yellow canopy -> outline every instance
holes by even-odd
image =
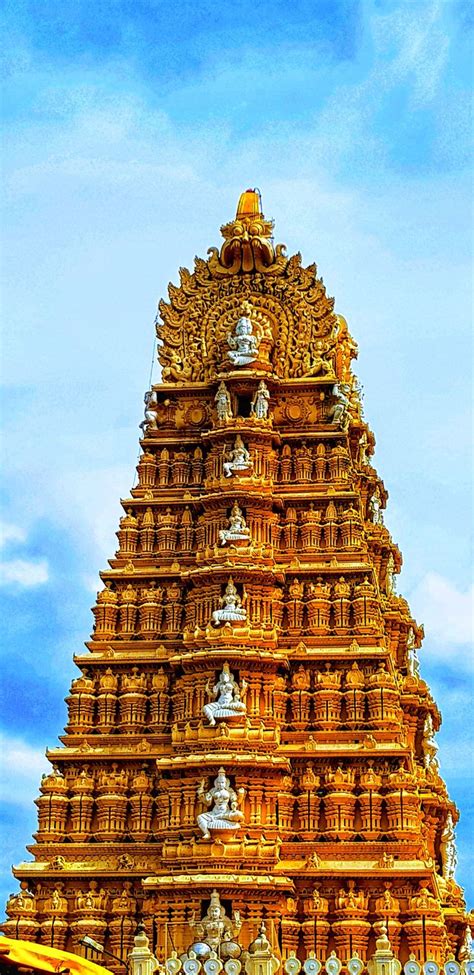
[[[58,973],[65,969],[76,975],[111,975],[111,971],[75,954],[50,947],[25,941],[12,939],[5,937],[0,937],[0,962],[10,964],[14,967],[22,965],[31,968],[37,972],[53,972]]]

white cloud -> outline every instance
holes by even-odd
[[[474,608],[474,585],[464,591],[458,588],[447,578],[437,572],[428,572],[409,596],[411,607],[417,619],[424,624],[427,638],[430,642],[430,656],[451,663],[460,664],[465,671],[473,665],[473,655],[467,649],[473,638]]]
[[[6,734],[0,734],[0,751],[2,756],[0,764],[0,791],[5,801],[24,806],[30,807],[33,799],[38,793],[39,783],[43,772],[51,771],[51,766],[46,758],[43,750],[19,738],[11,737]]]
[[[0,584],[6,585],[15,584],[28,588],[43,584],[49,580],[49,568],[46,560],[33,561],[24,559],[14,559],[0,564]]]
[[[13,524],[4,522],[0,522],[0,548],[2,548],[10,542],[24,542],[26,538],[26,534],[23,529]]]

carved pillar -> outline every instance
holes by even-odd
[[[73,734],[78,733],[87,733],[94,725],[95,689],[95,682],[84,672],[82,676],[72,681],[70,697],[67,699],[68,711],[68,724],[67,731]]]
[[[147,507],[141,519],[140,532],[140,546],[142,554],[153,554],[155,547],[155,521],[153,509],[151,507]]]
[[[93,635],[93,640],[104,640],[111,639],[116,635],[118,608],[118,596],[116,592],[111,589],[111,583],[107,582],[104,590],[97,594],[97,604],[92,610],[95,619],[95,623]]]
[[[319,576],[316,583],[309,583],[307,587],[307,600],[308,628],[310,633],[317,635],[326,635],[330,629],[330,614],[331,610],[330,587],[329,583],[324,583],[322,577]]]
[[[373,840],[377,839],[381,831],[382,799],[379,791],[381,784],[381,776],[377,775],[371,766],[366,771],[360,774],[360,786],[362,791],[358,798],[361,816],[361,827],[360,831],[367,840]]]
[[[421,814],[420,801],[413,775],[402,768],[389,776],[389,790],[385,797],[388,821],[388,828],[395,839],[411,839],[414,834],[421,833]]]
[[[135,630],[137,617],[137,590],[129,583],[121,592],[119,610],[120,636],[123,638],[130,638],[135,634]]]
[[[36,897],[28,888],[28,884],[25,880],[20,882],[20,893],[11,895],[7,903],[6,909],[8,920],[2,924],[2,931],[8,937],[16,939],[35,941],[40,928],[37,918],[37,908]]]
[[[38,808],[38,829],[40,842],[63,842],[65,835],[69,804],[68,795],[68,786],[64,777],[57,770],[48,775],[43,775],[40,788],[41,795],[34,801]]]
[[[340,725],[341,719],[341,701],[342,697],[340,689],[342,673],[337,671],[333,672],[330,671],[330,664],[327,664],[327,671],[324,673],[317,673],[316,678],[316,685],[314,701],[314,720],[317,727],[323,730],[331,730],[336,728]]]
[[[334,502],[331,500],[328,505],[325,512],[324,527],[324,542],[326,550],[335,548],[337,544],[338,528],[338,518],[336,508]]]
[[[311,502],[308,510],[301,513],[301,527],[300,531],[302,548],[306,550],[314,550],[321,548],[321,536],[322,532],[321,521],[321,510],[313,508],[315,503]]]
[[[68,903],[66,898],[63,893],[63,883],[58,883],[51,893],[45,897],[41,906],[41,932],[40,939],[43,944],[52,946],[57,949],[64,949],[66,946],[68,931],[67,912],[68,914]]]
[[[334,629],[336,633],[342,633],[348,630],[350,625],[350,614],[351,604],[350,600],[351,592],[351,585],[345,580],[344,576],[340,576],[338,581],[333,586],[333,595]]]
[[[119,542],[119,555],[123,557],[128,558],[136,553],[139,534],[138,531],[138,523],[137,519],[133,514],[132,509],[128,509],[127,514],[120,519],[120,528],[116,534]]]
[[[368,914],[368,896],[363,890],[357,891],[354,881],[348,881],[348,891],[341,889],[336,897],[336,908],[335,912],[336,920],[332,925],[332,929],[336,947],[336,952],[343,962],[349,961],[357,953],[362,960],[366,962],[367,949],[371,925],[366,919]]]
[[[90,837],[93,810],[94,804],[94,778],[89,774],[87,766],[85,766],[78,775],[74,777],[71,784],[70,811],[70,818],[69,833],[75,842],[84,842]]]
[[[97,710],[98,714],[97,723],[97,727],[100,732],[104,734],[108,733],[115,727],[116,721],[117,699],[118,678],[109,667],[99,678],[98,683]]]
[[[124,881],[121,893],[112,900],[111,920],[109,922],[109,948],[110,952],[125,961],[133,945],[136,926],[136,901],[132,894],[132,885],[131,881]],[[112,959],[107,959],[107,965],[116,972],[124,968]]]
[[[303,915],[305,919],[302,924],[302,928],[304,948],[307,956],[312,952],[319,961],[326,962],[330,925],[327,919],[328,911],[328,900],[321,895],[318,887],[314,887],[312,896],[304,899],[303,904]]]
[[[119,726],[121,731],[135,733],[143,730],[145,721],[146,705],[147,700],[146,687],[146,676],[139,674],[138,666],[132,668],[131,675],[124,674],[122,677],[122,690],[119,699]]]
[[[126,829],[127,799],[126,795],[127,783],[127,774],[124,770],[117,772],[117,764],[113,762],[112,769],[103,770],[98,780],[96,804],[97,808],[97,829],[95,835],[98,840],[104,842],[111,842],[119,839],[123,839]]]
[[[422,884],[418,893],[410,898],[409,909],[403,927],[407,937],[410,951],[422,962],[429,957],[440,964],[444,961],[445,949],[445,929],[438,903],[427,887]]]
[[[343,771],[340,767],[333,773],[329,773],[327,777],[327,787],[329,791],[323,801],[326,821],[326,833],[328,837],[344,840],[352,839],[354,832],[355,797],[352,790],[354,783],[354,775],[351,770]]]
[[[151,826],[153,807],[153,799],[151,793],[151,782],[149,777],[146,772],[146,767],[145,767],[134,776],[131,783],[130,804],[129,831],[134,840],[138,842],[146,841],[149,837],[151,830]]]
[[[327,468],[326,449],[325,444],[321,442],[316,447],[314,462],[314,475],[316,481],[326,481],[326,476]]]
[[[146,452],[141,455],[137,468],[139,486],[144,489],[151,488],[155,485],[156,471],[156,461],[153,454]]]
[[[355,661],[351,669],[345,674],[345,690],[344,697],[346,713],[346,724],[351,728],[357,727],[365,723],[365,707],[366,703],[365,688],[365,676]]]

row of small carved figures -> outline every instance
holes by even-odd
[[[261,457],[265,462],[265,475],[282,482],[287,482],[295,480],[304,482],[345,481],[349,479],[353,466],[351,456],[347,448],[341,444],[327,445],[323,442],[311,447],[299,441],[298,447],[286,443],[279,451],[267,448]],[[224,446],[214,446],[205,457],[201,446],[188,450],[179,449],[171,452],[167,447],[157,450],[156,454],[148,451],[141,455],[137,467],[140,487],[196,485],[201,484],[203,480],[222,476],[223,472],[222,464],[226,454],[231,452],[231,444]],[[254,447],[254,459],[250,458],[250,466],[257,466],[256,462],[259,446]]]
[[[144,895],[140,886],[135,887],[132,881],[123,881],[120,887],[113,884],[108,890],[92,879],[87,888],[65,888],[65,883],[57,882],[53,888],[49,884],[39,883],[30,891],[28,881],[22,881],[20,891],[9,896],[6,910],[10,918],[22,917],[35,918],[44,915],[63,916],[76,913],[84,915],[90,910],[93,916],[105,916],[108,912],[112,918],[123,916],[134,916],[140,907],[140,914],[149,917],[162,913],[164,906],[154,895]],[[418,889],[410,893],[404,888],[399,889],[389,880],[384,885],[384,893],[378,893],[362,888],[358,889],[354,881],[349,881],[346,888],[342,886],[334,894],[327,896],[321,893],[319,886],[315,886],[311,895],[296,899],[292,897],[282,904],[278,914],[283,920],[316,917],[322,921],[329,916],[350,915],[395,921],[401,915],[415,914],[418,918],[422,914],[437,918],[441,917],[440,904],[427,885],[422,881]],[[195,911],[191,908],[183,912],[193,927],[203,922],[195,921]],[[249,910],[251,918],[256,911],[253,904],[244,907],[242,921]],[[319,932],[322,936],[325,931],[323,924]]]
[[[101,888],[96,880],[90,880],[88,888],[66,889],[64,883],[57,881],[52,891],[49,884],[38,883],[33,893],[26,881],[22,881],[20,892],[10,895],[7,906],[9,917],[54,914],[58,916],[72,912],[86,913],[88,909],[100,914],[110,911],[112,917],[125,914],[133,916],[139,906],[145,916],[151,916],[163,909],[163,905],[152,895],[145,895],[145,902],[140,884],[136,888],[132,881],[123,881],[121,886],[112,885],[111,889]],[[344,915],[352,908],[363,916],[372,915],[394,919],[401,913],[431,913],[433,917],[440,916],[439,902],[422,881],[419,888],[410,894],[403,887],[400,891],[389,881],[384,884],[385,889],[382,894],[361,888],[357,889],[355,882],[350,881],[347,889],[341,886],[337,892],[329,897],[322,895],[319,886],[315,886],[311,895],[297,899],[289,897],[281,909],[282,918],[293,918],[315,916],[322,918],[342,911]],[[190,921],[195,924],[194,911],[190,908],[188,916]],[[250,905],[250,915],[254,914],[254,907]]]
[[[333,628],[344,630],[370,627],[376,629],[383,623],[378,591],[367,576],[352,584],[342,575],[332,586],[321,577],[306,584],[294,577],[285,590],[281,586],[268,585],[268,594],[260,585],[254,595],[251,585],[242,588],[242,597],[235,588],[234,598],[242,607],[235,619],[242,622],[248,618],[244,603],[251,600],[253,617],[249,621],[257,626],[286,627],[291,630],[302,630],[306,625],[309,632],[326,633]],[[183,626],[192,630],[198,625],[205,627],[213,621],[219,604],[225,603],[228,589],[233,584],[230,579],[226,587],[221,586],[221,596],[214,590],[194,588],[186,592],[181,584],[174,580],[163,588],[152,583],[147,587],[140,589],[130,583],[124,587],[113,588],[110,581],[97,595],[97,605],[92,609],[95,619],[94,639],[107,635],[133,635],[138,628],[141,632],[158,632],[161,628],[169,632],[179,632]],[[183,622],[183,608],[186,616]]]
[[[238,713],[223,708],[219,714],[219,705],[206,705],[205,687],[196,690],[191,700],[186,687],[175,686],[173,701],[165,691],[158,692],[152,687],[149,692],[146,680],[133,674],[122,679],[120,691],[95,689],[94,683],[89,678],[79,679],[67,700],[69,716],[67,732],[84,734],[96,729],[103,732],[106,727],[115,732],[158,727],[165,728],[172,722],[177,728],[179,722],[199,718],[202,712],[217,710],[217,717],[242,718],[247,730],[258,730],[259,723],[265,729],[264,717],[271,720],[267,731],[272,732],[273,724],[292,726],[317,729],[370,728],[397,726],[402,730],[402,716],[399,687],[388,683],[388,676],[385,672],[369,678],[367,687],[347,684],[344,693],[339,686],[322,681],[314,690],[308,686],[271,690],[248,703],[244,695]],[[191,736],[199,730],[189,726]],[[251,714],[256,720],[255,729],[251,719]],[[205,724],[201,717],[200,726]]]
[[[263,525],[256,525],[251,532],[247,527],[242,510],[238,509],[244,527],[239,540],[251,545],[255,540],[283,550],[329,548],[354,548],[361,545],[364,532],[360,514],[352,505],[338,506],[331,500],[324,509],[314,507],[312,503],[308,509],[298,511],[292,507],[287,508],[284,519],[280,521],[275,513],[262,512]],[[120,520],[120,526],[117,535],[119,542],[119,555],[127,557],[137,554],[149,554],[156,550],[166,552],[182,551],[192,551],[194,547],[201,549],[214,545],[222,548],[233,543],[232,530],[222,524],[222,516],[218,513],[213,517],[200,515],[195,524],[190,508],[186,506],[180,516],[169,507],[156,515],[149,505],[141,517],[137,517],[130,508]],[[227,522],[231,521],[232,514],[229,510]]]
[[[68,779],[56,770],[42,779],[40,796],[36,801],[39,813],[39,839],[45,841],[69,839],[103,841],[113,836],[117,841],[128,835],[131,839],[147,840],[153,831],[166,833],[171,828],[199,827],[208,840],[211,828],[240,829],[240,821],[293,834],[308,830],[336,839],[378,839],[387,833],[396,839],[421,834],[421,802],[426,776],[407,771],[402,762],[395,771],[374,770],[370,765],[361,772],[357,784],[354,767],[315,771],[310,762],[299,777],[300,793],[292,776],[285,774],[273,782],[246,780],[234,790],[221,767],[210,789],[206,777],[197,781],[195,774],[186,780],[156,778],[148,773],[145,765],[139,772],[130,770],[114,762],[99,769],[95,779],[86,766]],[[449,809],[442,836],[454,843],[453,813]],[[429,827],[434,835],[443,828],[437,817],[430,816]],[[437,804],[442,816],[448,804],[443,796]],[[209,813],[202,813],[203,804],[216,806]]]

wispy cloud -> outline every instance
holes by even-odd
[[[44,559],[37,561],[29,561],[25,559],[15,559],[8,561],[3,561],[0,565],[0,584],[5,585],[15,584],[26,588],[37,586],[46,583],[49,578],[49,570],[47,561]]]
[[[26,534],[24,530],[18,526],[10,523],[0,522],[0,549],[12,542],[25,542]]]
[[[453,657],[460,662],[463,668],[474,667],[473,655],[465,650],[472,642],[474,626],[474,585],[463,590],[459,588],[449,579],[438,573],[429,571],[410,594],[411,606],[418,619],[423,622],[430,644],[430,655],[434,655],[439,661],[454,662]]]
[[[51,766],[44,754],[44,750],[22,739],[0,733],[0,750],[1,754],[0,767],[0,791],[5,802],[22,806],[31,806],[32,800],[37,794],[42,773],[51,770]]]

